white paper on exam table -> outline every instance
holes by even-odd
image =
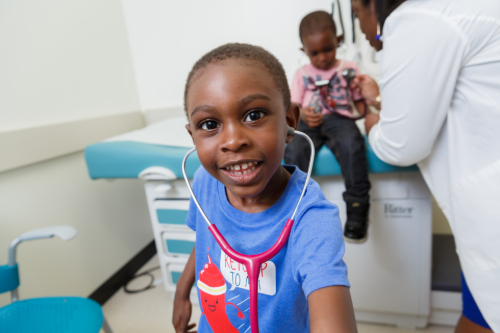
[[[184,125],[188,124],[186,117],[176,117],[155,123],[141,129],[123,134],[104,140],[105,142],[116,141],[131,141],[151,144],[178,147],[192,148],[194,146],[191,138]]]

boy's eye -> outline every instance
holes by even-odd
[[[205,121],[201,126],[202,129],[207,130],[212,130],[216,128],[218,124],[214,121]]]
[[[264,112],[260,111],[252,111],[246,116],[245,121],[256,121],[260,119],[264,116]]]

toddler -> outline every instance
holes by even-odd
[[[227,44],[212,50],[196,62],[188,77],[185,88],[184,103],[189,123],[186,127],[194,142],[202,167],[194,174],[193,190],[209,218],[236,251],[246,254],[262,253],[274,244],[296,205],[307,175],[294,166],[281,166],[286,143],[290,142],[293,136],[287,133],[288,126],[298,128],[299,106],[290,102],[290,94],[285,73],[278,60],[262,48],[246,44]],[[324,332],[333,330],[339,332],[357,332],[349,289],[346,266],[343,260],[344,248],[341,225],[337,207],[326,200],[316,182],[311,180],[296,215],[295,222],[287,243],[275,257],[262,265],[259,278],[259,320],[260,332]],[[198,332],[250,332],[249,287],[245,267],[230,259],[220,248],[195,204],[191,201],[186,224],[196,232],[196,245],[177,284],[174,304],[173,323],[177,332],[194,332],[194,324],[189,324],[191,314],[190,291],[195,284],[202,310]]]
[[[316,11],[305,16],[300,23],[299,33],[303,46],[302,50],[310,58],[310,63],[297,71],[293,79],[291,90],[291,101],[300,105],[300,122],[297,130],[307,133],[313,141],[317,152],[324,143],[333,152],[341,167],[345,183],[346,190],[343,194],[347,209],[347,220],[344,231],[346,241],[361,243],[365,241],[367,237],[370,183],[368,177],[368,167],[365,151],[365,142],[354,121],[345,116],[351,113],[351,95],[357,110],[363,110],[365,106],[358,92],[349,90],[348,84],[341,74],[344,69],[351,68],[357,72],[357,67],[355,63],[336,59],[337,40],[335,24],[331,15],[323,11]],[[286,163],[298,166],[304,172],[308,167],[310,152],[310,146],[304,138],[296,137],[286,148],[284,159]],[[319,90],[309,80],[318,81],[324,80],[329,81],[327,88],[323,89],[329,96],[322,97]],[[338,112],[331,112],[334,108]]]

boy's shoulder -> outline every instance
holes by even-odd
[[[313,75],[318,72],[321,72],[322,70],[316,68],[310,63],[303,65],[297,69],[295,75],[298,76],[303,76],[304,72],[308,75]]]
[[[315,180],[311,178],[310,180],[303,198],[298,208],[296,217],[297,216],[298,218],[302,215],[307,211],[329,211],[328,215],[338,210],[337,206],[327,200],[322,191],[320,186]],[[303,188],[304,183],[306,179],[307,174],[299,169],[298,167],[294,167],[297,169],[293,171],[298,173],[296,181],[295,181],[293,190],[297,196],[297,201]]]
[[[295,72],[294,77],[296,79],[304,77],[304,73],[308,76],[314,76],[314,77],[319,74],[320,75],[325,71],[315,68],[311,63],[300,66]]]
[[[294,74],[293,78],[294,82],[295,80],[299,80],[299,82],[304,75],[303,74],[304,67],[300,67],[298,68],[297,68]]]
[[[199,166],[199,167],[195,172],[193,178],[194,182],[195,181],[197,180],[200,181],[208,176],[209,176],[208,172],[205,170],[203,166]]]
[[[327,200],[323,193],[321,188],[317,182],[313,179],[311,179],[306,193],[304,196],[305,200],[302,212],[308,211],[311,213],[314,211],[318,211],[327,212],[328,215],[338,213],[338,207],[334,204]]]
[[[194,173],[192,186],[195,193],[199,193],[199,191],[203,191],[204,188],[214,188],[216,185],[218,181],[207,172],[203,167],[204,166],[200,166]]]

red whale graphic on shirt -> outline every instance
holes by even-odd
[[[225,306],[228,305],[233,305],[238,311],[237,315],[240,319],[244,319],[244,315],[236,305],[232,303],[225,303],[226,284],[223,276],[220,272],[216,265],[213,264],[209,255],[207,254],[209,263],[205,264],[204,269],[200,271],[197,284],[200,291],[200,299],[203,312],[210,326],[215,333],[237,333],[238,331],[230,322],[227,316]]]

